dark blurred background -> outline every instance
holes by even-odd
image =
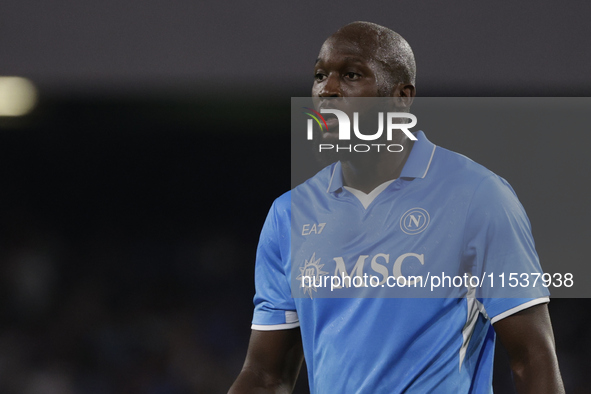
[[[63,1],[43,2],[4,0],[0,5],[0,76],[25,76],[36,86],[37,102],[31,112],[22,116],[0,116],[0,392],[33,394],[116,393],[225,393],[240,370],[247,347],[252,310],[254,255],[260,229],[272,200],[290,188],[290,97],[310,94],[313,62],[324,39],[339,27],[354,20],[369,20],[395,29],[409,41],[417,59],[419,96],[591,96],[591,5],[583,1],[443,2],[342,1],[337,3],[301,1],[293,5],[276,2],[153,1]],[[577,156],[567,146],[555,154],[538,155],[541,164],[554,160],[557,171],[541,174],[535,163],[526,163],[515,176],[505,172],[502,155],[494,155],[477,138],[448,140],[441,134],[432,138],[436,143],[459,151],[505,176],[513,185],[530,215],[543,264],[545,259],[587,259],[589,159],[583,150],[590,138],[560,130],[556,137],[572,140]],[[554,299],[550,304],[560,362],[568,393],[588,393],[591,304],[588,299]],[[576,226],[565,225],[558,235],[535,230],[564,207]],[[506,354],[499,348],[495,392],[512,393]],[[303,373],[296,392],[308,392]],[[543,190],[555,197],[544,199]]]

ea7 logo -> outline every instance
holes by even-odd
[[[429,225],[430,219],[429,213],[423,208],[413,208],[405,212],[400,221],[401,230],[405,233],[410,235],[414,235],[423,232],[427,227]]]
[[[321,234],[326,224],[327,223],[317,223],[319,224],[313,223],[315,224],[304,224],[302,228],[302,235]]]
[[[417,139],[408,129],[414,127],[417,123],[417,118],[412,114],[404,112],[389,112],[385,114],[386,122],[386,128],[387,140],[392,140],[392,134],[393,130],[401,130],[411,140],[416,141]],[[335,109],[320,109],[320,113],[310,108],[306,107],[305,108],[315,113],[306,112],[306,114],[313,118],[322,130],[326,127],[328,129],[327,123],[321,114],[334,114],[337,118],[339,126],[339,140],[351,140],[351,123],[349,117],[345,112]],[[378,130],[373,134],[362,134],[359,128],[359,112],[353,112],[353,131],[355,135],[359,140],[368,141],[373,141],[378,139],[382,136],[384,129],[384,112],[378,112]],[[307,129],[307,140],[313,140],[313,120],[308,118]],[[410,123],[395,123],[393,119],[401,119],[399,118],[409,119]]]

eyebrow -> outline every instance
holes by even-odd
[[[354,56],[346,56],[348,57],[344,57],[344,60],[349,62],[353,62],[360,63],[364,61],[364,59],[360,57]],[[322,60],[321,58],[317,58],[315,62],[315,66],[316,65]]]

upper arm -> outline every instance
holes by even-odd
[[[255,271],[255,283],[256,293],[254,299],[255,308],[252,322],[254,330],[259,326],[284,326],[280,329],[293,328],[299,325],[296,312],[296,306],[291,294],[290,232],[291,210],[291,197],[284,195],[274,202],[265,221],[260,237],[257,249]],[[271,327],[272,330],[280,327]]]
[[[542,280],[535,280],[542,272],[531,231],[531,226],[524,209],[511,187],[503,179],[496,176],[491,176],[482,180],[475,192],[468,210],[465,238],[464,261],[471,272],[479,277],[490,276],[491,280],[483,282],[485,285],[476,289],[476,294],[482,301],[485,311],[490,318],[501,343],[506,349],[509,355],[515,383],[519,393],[561,393],[563,389],[557,362],[552,329],[546,303],[539,304],[547,299],[549,293]]]
[[[519,304],[496,300],[509,299],[535,299],[548,297],[549,292],[539,277],[542,273],[531,230],[530,222],[522,205],[509,185],[502,178],[492,175],[481,181],[474,193],[466,217],[466,227],[464,239],[463,260],[467,271],[480,278],[486,277],[491,280],[484,280],[476,290],[477,297],[481,298],[489,316],[493,317]],[[515,280],[520,284],[515,286]]]
[[[526,351],[533,344],[554,350],[554,338],[547,306],[547,304],[541,304],[526,309],[498,321],[494,324],[494,328],[501,342],[511,356],[522,358],[522,352]]]
[[[230,390],[232,394],[256,392],[281,393],[291,393],[295,384],[303,359],[303,352],[300,332],[299,328],[285,330],[265,331],[252,330],[246,359],[241,372],[236,381]]]
[[[494,328],[502,345],[507,349],[510,360],[516,387],[519,393],[563,393],[564,389],[562,384],[555,350],[554,337],[547,305],[542,303],[523,310],[494,323]]]

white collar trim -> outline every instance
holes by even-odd
[[[348,186],[344,186],[344,190],[345,189],[353,194],[361,203],[366,210],[368,207],[382,191],[383,191],[395,180],[391,180],[385,182],[378,186],[374,189],[368,194],[356,189],[352,188]]]

